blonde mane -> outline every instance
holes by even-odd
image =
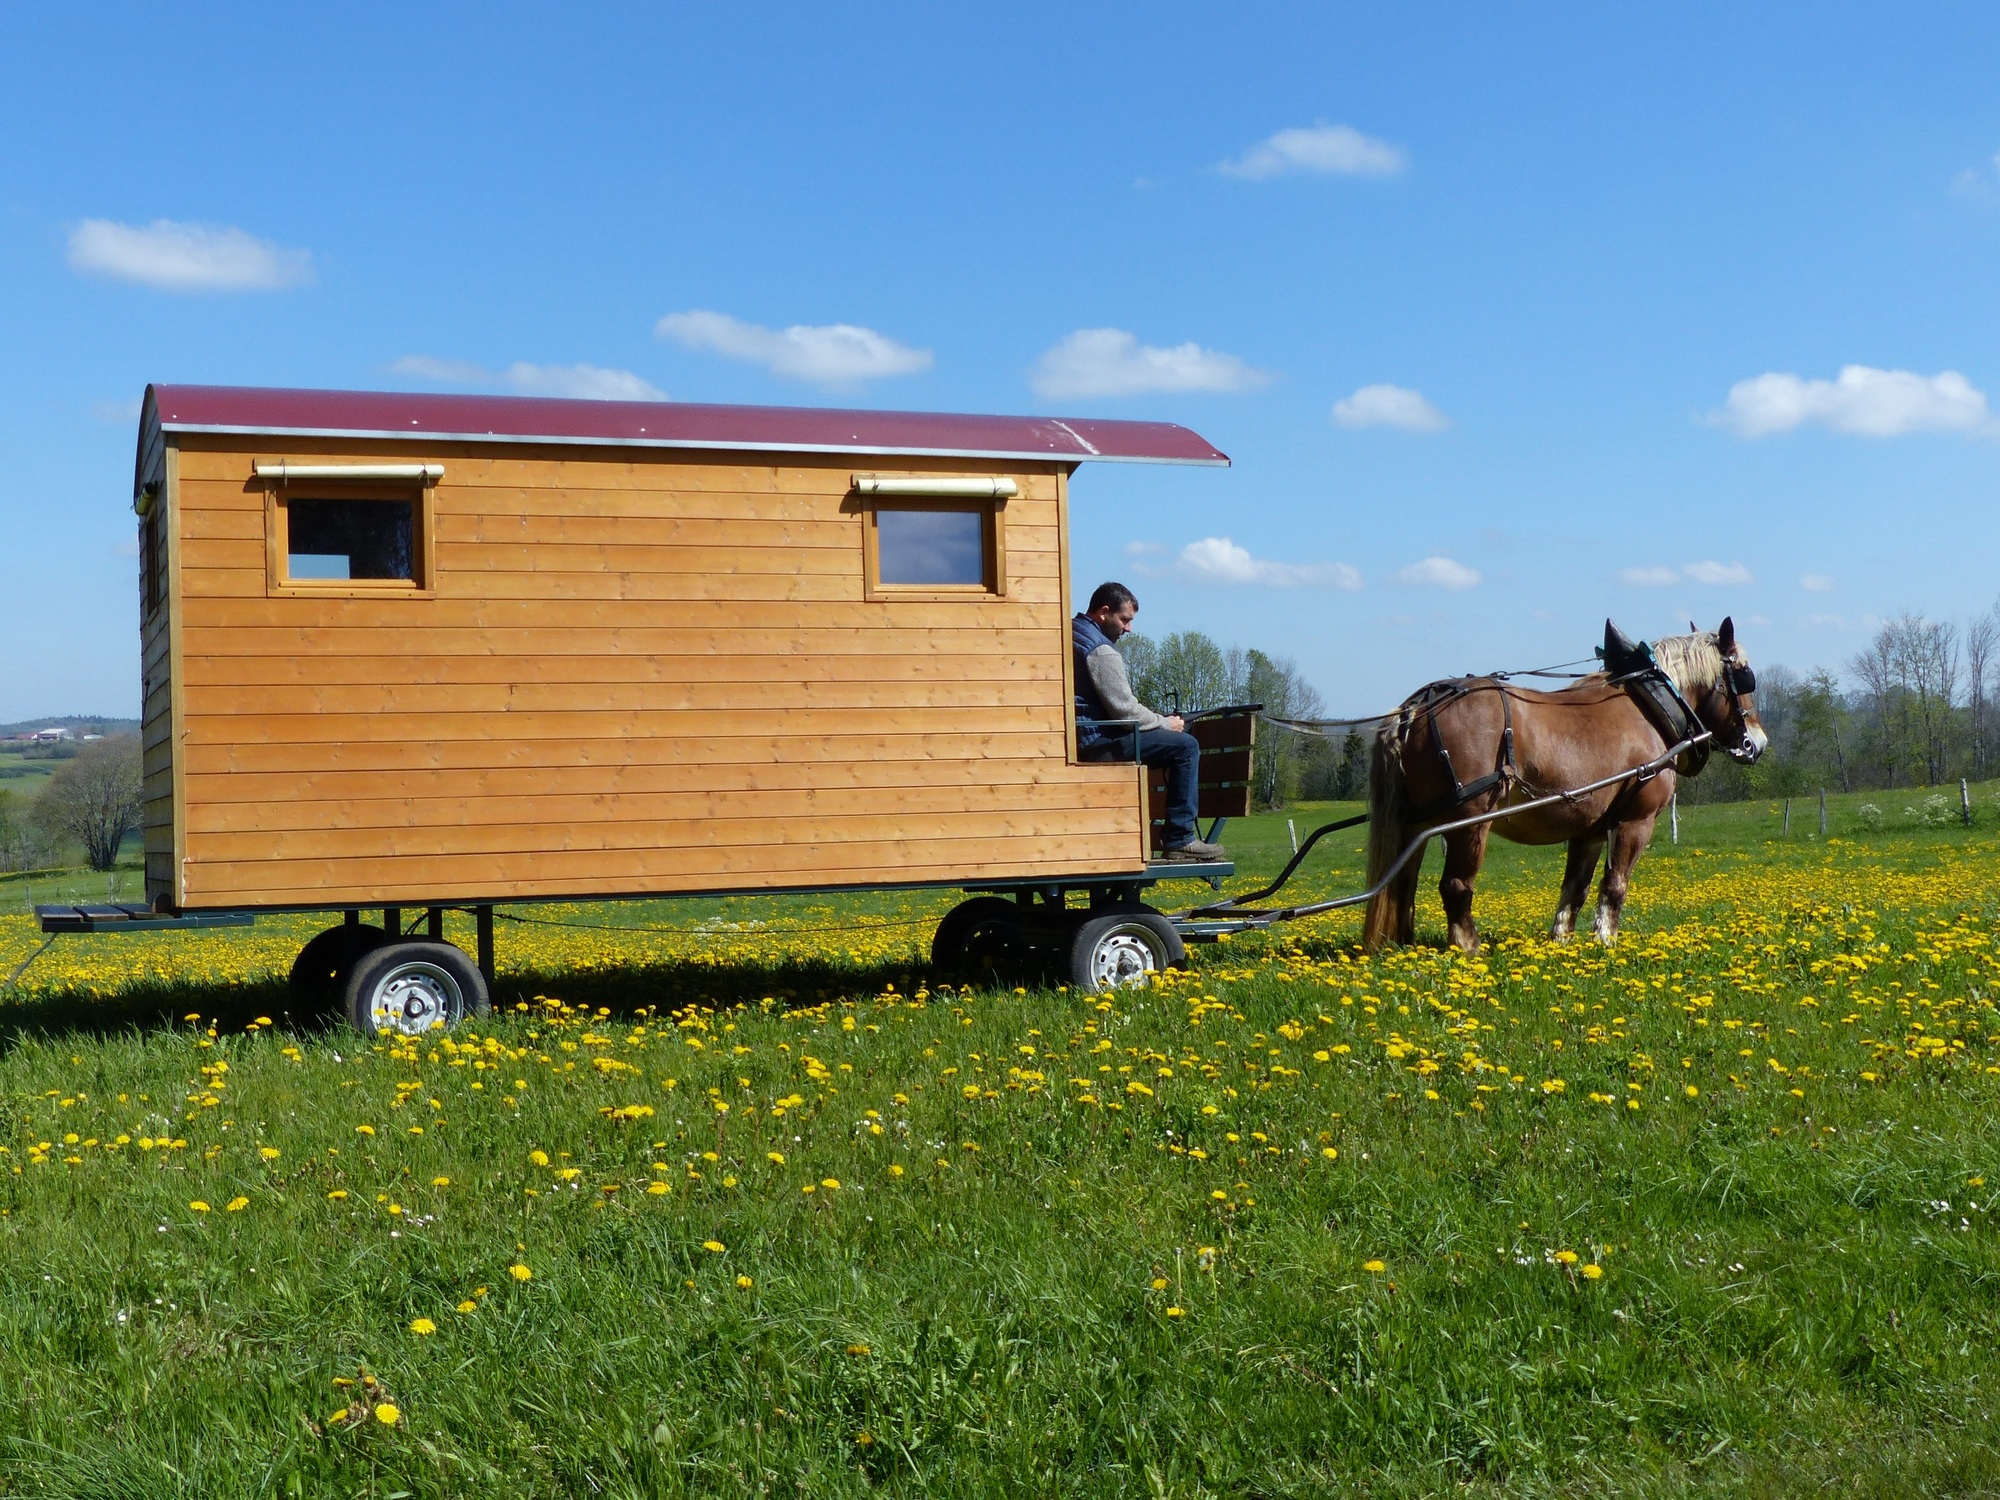
[[[1683,697],[1692,701],[1708,693],[1720,678],[1723,665],[1715,631],[1661,638],[1652,643],[1655,659]]]

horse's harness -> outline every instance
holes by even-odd
[[[1518,768],[1507,674],[1438,680],[1420,689],[1406,711],[1425,720],[1441,766],[1451,783],[1451,791],[1412,810],[1411,817],[1432,819],[1498,788],[1517,785],[1535,796],[1549,795],[1527,781]],[[1701,773],[1711,752],[1699,718],[1666,672],[1658,664],[1648,643],[1631,641],[1607,622],[1606,646],[1597,653],[1603,660],[1609,686],[1623,688],[1669,747],[1693,738],[1698,741],[1673,762],[1677,773],[1691,777]],[[1499,693],[1504,720],[1496,767],[1469,783],[1461,783],[1437,725],[1437,710],[1481,690]],[[1719,682],[1729,699],[1731,716],[1743,723],[1741,697],[1755,691],[1754,670],[1723,658]],[[1633,779],[1634,790],[1659,773],[1655,771]]]

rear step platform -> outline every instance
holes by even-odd
[[[45,934],[68,933],[121,932],[251,926],[255,917],[250,912],[208,912],[174,916],[157,913],[150,907],[142,904],[51,905],[37,905],[34,910],[40,930]]]

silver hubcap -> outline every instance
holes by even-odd
[[[369,1012],[375,1031],[415,1035],[430,1031],[436,1025],[450,1026],[456,1016],[463,1014],[463,994],[456,980],[444,969],[428,962],[412,961],[393,967],[376,987],[370,1001]]]
[[[1114,930],[1100,939],[1091,954],[1090,973],[1094,988],[1114,988],[1133,984],[1158,968],[1153,948],[1143,937],[1129,930]]]

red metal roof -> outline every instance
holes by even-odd
[[[1170,423],[886,411],[579,400],[499,396],[157,385],[149,387],[141,437],[155,416],[163,431],[470,441],[504,441],[787,452],[1228,465],[1229,458],[1189,429]]]

